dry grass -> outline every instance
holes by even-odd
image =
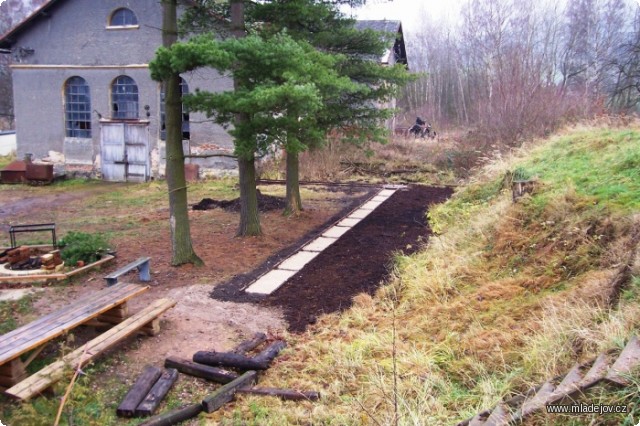
[[[433,212],[431,218],[443,232],[418,254],[397,258],[395,277],[372,299],[359,295],[353,308],[341,315],[330,315],[320,319],[311,331],[301,336],[289,336],[290,348],[260,382],[266,386],[321,390],[325,397],[318,403],[293,404],[247,397],[233,409],[210,418],[227,425],[242,417],[244,424],[409,425],[453,424],[495,404],[502,397],[513,395],[569,369],[574,362],[589,359],[605,348],[620,346],[640,324],[640,309],[634,301],[640,293],[637,278],[616,307],[607,305],[613,268],[624,259],[630,229],[638,224],[637,208],[632,196],[640,185],[634,163],[640,154],[640,132],[636,128],[617,130],[590,128],[567,131],[558,137],[491,162],[447,204]],[[524,166],[535,171],[542,184],[534,195],[513,205],[510,192],[500,189],[505,171]],[[620,159],[595,174],[599,181],[581,180],[564,173],[563,168],[584,167],[612,154]],[[616,199],[606,198],[614,190]]]

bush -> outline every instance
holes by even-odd
[[[99,234],[91,234],[79,232],[70,232],[58,243],[62,247],[61,255],[66,264],[70,266],[74,266],[81,260],[86,264],[96,262],[108,249],[109,243],[103,235]]]

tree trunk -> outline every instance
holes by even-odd
[[[238,155],[239,178],[240,188],[240,203],[241,207],[240,216],[240,224],[237,232],[237,236],[257,236],[262,234],[259,217],[257,198],[255,160],[253,154],[242,153]],[[241,38],[246,35],[244,17],[244,5],[243,0],[230,0],[231,24],[231,33],[236,38]],[[245,114],[237,114],[235,118],[237,127],[249,119]],[[234,90],[241,88],[243,84],[237,77],[234,77]]]
[[[171,265],[176,266],[188,263],[199,265],[204,264],[193,250],[190,233],[187,198],[187,190],[184,165],[184,155],[182,143],[182,107],[180,89],[180,78],[178,74],[174,74],[163,82],[165,89],[166,147],[166,176],[168,187],[169,197],[172,258]],[[177,41],[177,0],[163,0],[163,46],[169,47]]]
[[[300,193],[299,178],[299,157],[298,153],[286,152],[286,206],[284,212],[285,215],[289,215],[296,214],[303,210]]]
[[[260,223],[258,208],[256,180],[255,161],[253,157],[248,160],[239,156],[238,160],[240,188],[240,224],[237,232],[237,236],[257,236],[262,234]]]

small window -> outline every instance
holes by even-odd
[[[65,83],[64,91],[65,95],[65,121],[66,137],[91,138],[91,103],[89,86],[83,78],[76,76],[68,79]]]
[[[161,121],[160,132],[161,140],[166,140],[166,125],[165,102],[165,98],[164,85],[161,85],[160,100],[160,117]],[[190,139],[190,124],[189,122],[190,118],[188,109],[182,104],[182,139],[186,140]],[[183,96],[189,93],[188,85],[182,77],[180,80],[180,87],[181,95]]]
[[[117,119],[138,119],[138,88],[135,82],[132,78],[123,75],[118,77],[113,81],[111,90],[112,108],[112,118]]]
[[[138,21],[136,16],[133,11],[127,8],[121,8],[114,11],[111,16],[109,22],[109,26],[114,27],[129,27],[138,25]]]

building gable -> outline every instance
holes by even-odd
[[[86,66],[142,64],[152,59],[155,51],[155,47],[161,45],[162,10],[157,0],[138,0],[134,1],[118,0],[51,0],[33,13],[20,24],[0,39],[0,48],[11,48],[14,64],[47,65],[82,65]],[[120,22],[112,23],[113,13],[122,8],[130,10],[138,20],[136,25],[125,25]]]

